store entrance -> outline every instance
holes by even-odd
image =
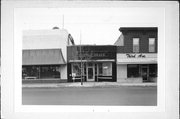
[[[88,65],[87,68],[87,81],[95,81],[94,70],[94,65]]]
[[[149,75],[148,71],[148,67],[146,66],[142,66],[141,68],[141,72],[143,80],[143,82],[147,82],[149,77],[148,73]]]

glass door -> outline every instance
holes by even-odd
[[[141,68],[141,72],[143,80],[144,81],[148,81],[148,67],[143,67]]]
[[[87,81],[94,81],[94,67],[87,67]]]

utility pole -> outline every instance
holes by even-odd
[[[81,29],[80,31],[80,58],[81,62],[80,66],[81,76],[81,85],[83,85],[83,80],[82,73],[83,75],[82,68],[82,54],[81,41]]]

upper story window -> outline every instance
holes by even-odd
[[[149,38],[149,52],[155,52],[155,38]]]
[[[139,52],[139,38],[133,38],[133,52]]]

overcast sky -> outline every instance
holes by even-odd
[[[156,9],[148,8],[94,8],[26,8],[20,11],[23,27],[22,25],[22,30],[33,29],[51,29],[55,26],[62,28],[63,26],[63,15],[64,17],[64,28],[68,30],[68,32],[72,35],[74,39],[76,44],[80,44],[80,32],[81,34],[81,43],[84,44],[88,44],[105,45],[110,44],[110,45],[114,44],[120,35],[121,34],[119,30],[120,27],[133,27],[144,26],[148,27],[152,26],[156,26],[157,20],[159,19],[155,19],[160,14],[156,14]]]

